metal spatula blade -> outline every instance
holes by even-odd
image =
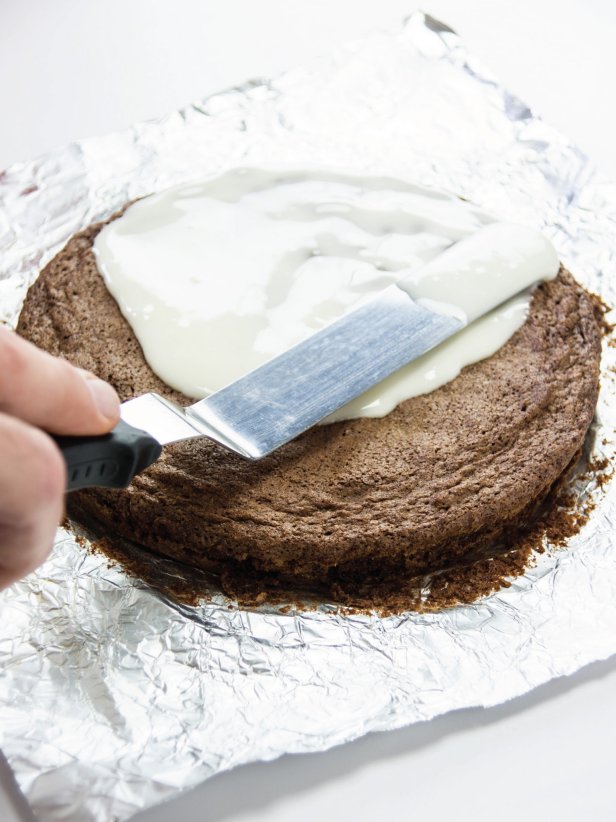
[[[154,394],[147,394],[122,404],[122,423],[111,434],[101,437],[57,438],[67,461],[69,490],[95,485],[125,487],[135,475],[157,459],[163,445],[188,438],[206,436],[243,457],[259,460],[296,437],[403,366],[425,353],[461,329],[465,323],[456,317],[438,313],[418,304],[400,287],[392,285],[370,300],[292,348],[221,390],[187,408],[182,408]]]
[[[184,438],[205,435],[245,457],[259,459],[288,442],[395,371],[437,345],[463,326],[460,320],[448,315],[438,314],[419,305],[394,284],[375,298],[235,382],[185,409],[173,405],[152,394],[124,403],[122,410],[123,420],[146,430],[162,444]],[[162,407],[162,413],[156,409],[156,404]]]

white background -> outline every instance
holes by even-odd
[[[217,777],[178,799],[137,816],[141,822],[198,821],[219,822],[306,822],[321,818],[349,822],[422,819],[525,820],[611,820],[616,818],[613,729],[616,718],[616,659],[593,665],[574,676],[547,685],[511,703],[489,710],[466,710],[396,732],[373,735],[324,754],[285,757],[273,763],[247,766]],[[392,28],[416,7],[411,0],[137,0],[0,0],[0,168],[74,139],[122,128],[137,120],[157,116],[250,77],[272,75],[378,29]],[[516,93],[552,124],[572,137],[611,179],[616,178],[614,90],[616,74],[616,2],[604,0],[425,0],[422,8],[459,31],[470,48]]]

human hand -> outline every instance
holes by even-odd
[[[57,446],[47,433],[71,435],[94,435],[108,432],[119,421],[119,400],[112,387],[92,375],[40,350],[11,331],[0,326],[0,590],[31,571],[44,561],[51,548],[56,528],[62,517],[66,474],[64,460]]]

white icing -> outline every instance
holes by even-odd
[[[553,278],[558,271],[559,263],[554,247],[541,233],[524,226],[506,223],[493,223],[455,244],[417,271],[411,273],[398,284],[416,300],[438,310],[438,303],[444,304],[443,311],[451,310],[471,322],[526,288],[540,281]]]
[[[555,276],[559,264],[553,248],[539,233],[523,227],[491,223],[491,219],[472,206],[450,196],[395,180],[312,171],[284,172],[242,168],[200,183],[177,187],[134,203],[122,216],[103,228],[93,244],[97,262],[109,289],[133,329],[153,370],[170,386],[198,399],[228,384],[345,313],[349,308],[396,281],[415,298],[438,302],[440,309],[464,313],[470,320],[534,282]],[[335,413],[328,420],[385,415],[403,399],[430,391],[450,380],[466,365],[491,355],[525,322],[531,292],[513,299]]]

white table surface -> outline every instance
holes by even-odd
[[[167,822],[171,820],[222,822],[306,822],[318,818],[347,821],[431,819],[518,820],[601,821],[615,818],[612,727],[616,719],[616,657],[491,710],[465,710],[395,732],[372,735],[323,754],[287,756],[272,763],[249,765],[219,776],[175,800],[137,815],[139,822]],[[268,76],[321,54],[341,43],[394,25],[416,7],[413,0],[224,0],[216,3],[205,0],[0,0],[0,168],[77,138],[108,132],[144,118],[157,117],[187,102],[254,76]],[[613,180],[616,176],[614,81],[616,74],[616,2],[604,0],[425,0],[422,8],[452,26],[505,83],[551,123],[572,137]],[[10,818],[0,797],[1,819]]]

